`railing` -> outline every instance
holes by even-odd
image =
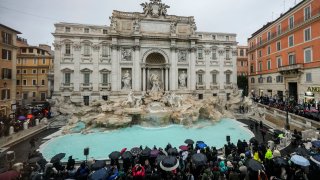
[[[312,11],[316,11],[315,15],[310,17],[309,19],[305,20],[304,17],[303,17],[299,19],[294,21],[294,23],[293,27],[287,26],[289,27],[283,28],[282,27],[281,32],[279,35],[277,31],[272,33],[271,32],[271,36],[268,40],[268,37],[262,40],[263,41],[258,41],[258,43],[252,46],[249,46],[248,51],[251,51],[265,45],[267,43],[274,40],[275,39],[289,32],[294,30],[299,27],[307,23],[308,23],[313,20],[320,17],[320,9],[317,9]],[[275,25],[274,23],[273,25]],[[271,25],[270,27],[272,27]]]
[[[196,89],[205,89],[205,83],[203,82],[199,83],[196,83]]]
[[[80,83],[80,89],[82,90],[87,89],[92,90],[93,86],[92,87],[92,83]]]
[[[282,66],[278,68],[278,71],[286,71],[298,69],[302,69],[303,68],[303,64],[292,64],[290,65]]]
[[[61,83],[60,88],[60,90],[69,89],[69,90],[73,90],[74,88],[74,84],[72,83]]]
[[[231,83],[224,83],[224,88],[227,89],[233,89],[233,84]]]
[[[217,83],[210,83],[210,87],[212,90],[216,89],[220,89],[219,88],[220,85]]]
[[[99,90],[101,91],[102,90],[106,90],[110,91],[111,89],[111,83],[99,83]]]

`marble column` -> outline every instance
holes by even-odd
[[[133,78],[133,90],[136,91],[140,91],[141,89],[141,78],[137,78],[141,76],[140,59],[140,49],[137,45],[135,48],[134,46],[134,62],[133,77],[137,77],[135,78]]]
[[[168,74],[169,69],[167,66],[165,69],[165,91],[168,91],[169,89],[168,84],[169,86],[169,72]]]
[[[171,48],[171,68],[170,75],[171,79],[170,82],[170,90],[177,90],[178,82],[177,77],[178,79],[178,75],[177,72],[178,74],[177,63],[177,51],[176,53],[177,49],[175,48]]]
[[[112,79],[111,82],[111,87],[112,91],[117,91],[119,90],[118,85],[119,85],[118,78],[116,77],[121,76],[121,72],[118,72],[121,70],[118,70],[118,66],[117,51],[118,53],[117,48],[117,47],[118,46],[114,45],[112,47],[112,54],[111,65],[112,63],[111,68],[112,66],[111,75],[112,76],[111,79]]]
[[[142,76],[143,80],[143,91],[146,91],[146,68],[144,67],[142,68],[143,74],[143,78]]]
[[[147,74],[146,79],[147,87],[146,85],[147,90],[146,88],[147,92],[149,89],[149,81],[148,81],[150,74],[150,68],[147,68]]]
[[[196,48],[191,48],[190,63],[189,62],[190,66],[189,66],[190,68],[188,74],[189,74],[188,79],[190,79],[190,84],[188,85],[188,89],[193,90],[195,90],[196,84],[196,74],[195,70],[196,54]]]

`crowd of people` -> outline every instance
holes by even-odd
[[[297,145],[300,150],[292,154],[281,154],[280,151],[269,146],[265,142],[260,143],[254,138],[248,142],[244,140],[239,140],[235,145],[228,140],[223,149],[218,150],[214,147],[210,147],[201,141],[194,142],[189,139],[185,141],[186,145],[181,146],[177,148],[173,147],[169,144],[163,149],[155,146],[151,149],[147,147],[135,147],[130,150],[114,151],[109,155],[110,161],[108,162],[100,160],[91,160],[80,162],[80,166],[77,166],[75,160],[70,156],[66,164],[59,162],[64,156],[60,154],[54,157],[48,162],[41,158],[34,161],[37,155],[30,156],[28,168],[25,168],[22,176],[28,179],[76,179],[83,180],[87,179],[92,180],[104,179],[108,180],[119,179],[138,179],[191,180],[224,180],[261,180],[266,179],[311,180],[315,180],[320,173],[320,158],[318,161],[310,161],[310,156],[320,155],[320,143],[309,150],[304,149],[302,142]],[[310,164],[301,164],[292,158],[297,157],[305,159]]]

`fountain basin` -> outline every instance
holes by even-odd
[[[169,143],[174,146],[178,147],[183,144],[185,139],[192,139],[196,141],[200,140],[205,142],[208,146],[214,146],[221,149],[226,142],[226,136],[231,135],[231,142],[236,143],[238,139],[244,140],[248,140],[255,135],[245,127],[245,125],[235,120],[225,118],[218,122],[211,124],[213,123],[207,121],[196,124],[191,127],[186,127],[182,125],[171,125],[164,127],[150,127],[134,126],[110,131],[85,134],[76,133],[64,135],[51,139],[40,146],[40,151],[47,160],[49,160],[56,154],[61,153],[66,153],[65,158],[61,161],[67,161],[68,156],[72,155],[77,160],[85,160],[85,156],[83,154],[83,149],[89,147],[90,149],[89,158],[100,159],[108,159],[108,155],[113,151],[121,151],[122,148],[126,148],[130,149],[142,145],[143,147],[147,146],[151,148],[155,145],[158,147],[164,147]]]

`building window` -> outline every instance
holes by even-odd
[[[46,70],[44,69],[42,69],[41,72],[42,74],[46,74]]]
[[[277,35],[280,35],[281,33],[281,25],[280,23],[277,27]]]
[[[251,56],[251,60],[254,60],[254,54],[252,52]]]
[[[262,37],[260,35],[259,40],[259,44],[262,45]]]
[[[289,65],[297,64],[296,63],[295,58],[295,54],[292,54],[292,53],[288,55]]]
[[[226,51],[226,60],[230,60],[230,50],[228,48]]]
[[[227,73],[226,76],[226,84],[230,84],[231,83],[230,78],[231,78],[231,74],[229,73]]]
[[[37,74],[37,70],[35,69],[33,69],[32,72],[33,74]]]
[[[309,6],[305,8],[304,11],[304,19],[305,21],[311,18],[311,7]]]
[[[90,74],[88,73],[84,73],[84,83],[85,85],[89,85],[90,81]]]
[[[260,49],[258,53],[260,58],[262,57],[262,49],[261,51]]]
[[[21,82],[19,81],[21,80],[17,80],[16,83],[16,85],[20,85]]]
[[[24,80],[22,81],[24,86],[28,85],[27,84],[27,80]]]
[[[45,101],[46,97],[46,93],[45,92],[41,92],[40,97],[41,95],[41,101]]]
[[[44,56],[42,59],[42,64],[46,64],[46,60]]]
[[[203,59],[203,49],[198,48],[200,49],[197,50],[198,54],[197,52],[198,56],[198,59]]]
[[[213,49],[212,52],[212,59],[217,59],[216,49]]]
[[[309,63],[312,62],[312,49],[310,48],[308,48],[304,50],[304,61],[305,63]]]
[[[240,56],[244,56],[244,50],[242,49],[240,49]]]
[[[251,83],[255,83],[255,78],[253,76],[251,79]]]
[[[271,39],[271,33],[270,30],[267,34],[267,38],[269,42]]]
[[[34,57],[33,64],[37,65],[37,61],[38,62],[36,57],[35,59]]]
[[[310,41],[311,39],[311,27],[310,27],[304,30],[304,40],[306,41]]]
[[[2,59],[5,60],[12,60],[12,52],[10,50],[2,49]]]
[[[276,43],[277,51],[279,51],[281,50],[281,41],[279,41]]]
[[[310,73],[306,73],[306,82],[312,82],[312,74]]]
[[[203,85],[203,74],[201,73],[199,74],[198,75],[198,83],[197,81],[198,85]]]
[[[2,42],[6,44],[12,44],[12,35],[8,33],[4,32],[1,33],[2,38]]]
[[[104,45],[102,47],[102,57],[108,57],[109,55],[109,50],[108,46]]]
[[[267,63],[267,67],[269,71],[271,68],[271,60],[268,60]]]
[[[5,100],[10,99],[10,89],[2,89],[1,92],[1,100]]]
[[[291,16],[289,19],[289,29],[293,29],[294,27],[294,16]]]
[[[262,62],[259,62],[259,72],[263,71],[262,70]]]
[[[23,71],[23,74],[27,74],[27,70],[25,68]]]
[[[88,44],[84,44],[83,48],[84,46],[84,56],[89,56],[90,54],[90,45]]]
[[[44,87],[45,83],[45,80],[42,80],[41,82],[41,86],[42,84]]]
[[[240,66],[243,67],[244,66],[244,62],[242,61],[240,61]]]
[[[271,48],[270,44],[267,48],[267,53],[269,56],[271,52]]]
[[[282,66],[282,61],[281,57],[277,57],[277,66],[278,68]]]
[[[272,78],[273,77],[269,76],[267,78],[267,83],[272,83]]]
[[[32,97],[36,97],[36,92],[32,92]]]
[[[22,72],[19,70],[17,70],[17,74],[20,74]]]
[[[71,44],[65,44],[65,55],[70,55],[71,53]]]
[[[294,45],[294,36],[292,35],[288,37],[288,46],[291,47]]]
[[[71,80],[71,74],[69,73],[65,73],[65,77],[64,75],[65,79],[64,83],[65,81],[65,84],[70,84]]]
[[[108,31],[104,29],[103,32],[103,34],[107,34],[108,32]]]
[[[32,81],[32,85],[37,85],[37,81],[33,79]]]
[[[216,36],[214,35],[212,35],[212,39],[215,40],[216,40]]]
[[[109,82],[108,78],[108,74],[107,73],[103,73],[102,76],[102,84],[107,85]]]
[[[218,74],[214,73],[212,75],[212,82],[213,84],[217,84],[217,75]]]
[[[89,33],[89,28],[84,28],[84,33]]]
[[[28,48],[28,52],[31,53],[33,53],[33,48]]]
[[[229,36],[226,36],[226,41],[229,41]]]
[[[263,77],[259,77],[258,79],[258,83],[263,83]]]
[[[65,27],[65,32],[70,32],[71,30],[71,28],[69,27]]]
[[[278,75],[277,77],[276,75],[276,82],[279,83],[283,83],[283,76]]]
[[[254,66],[252,64],[250,67],[250,73],[254,73]]]
[[[12,70],[7,68],[2,68],[2,79],[11,79],[12,77]]]

